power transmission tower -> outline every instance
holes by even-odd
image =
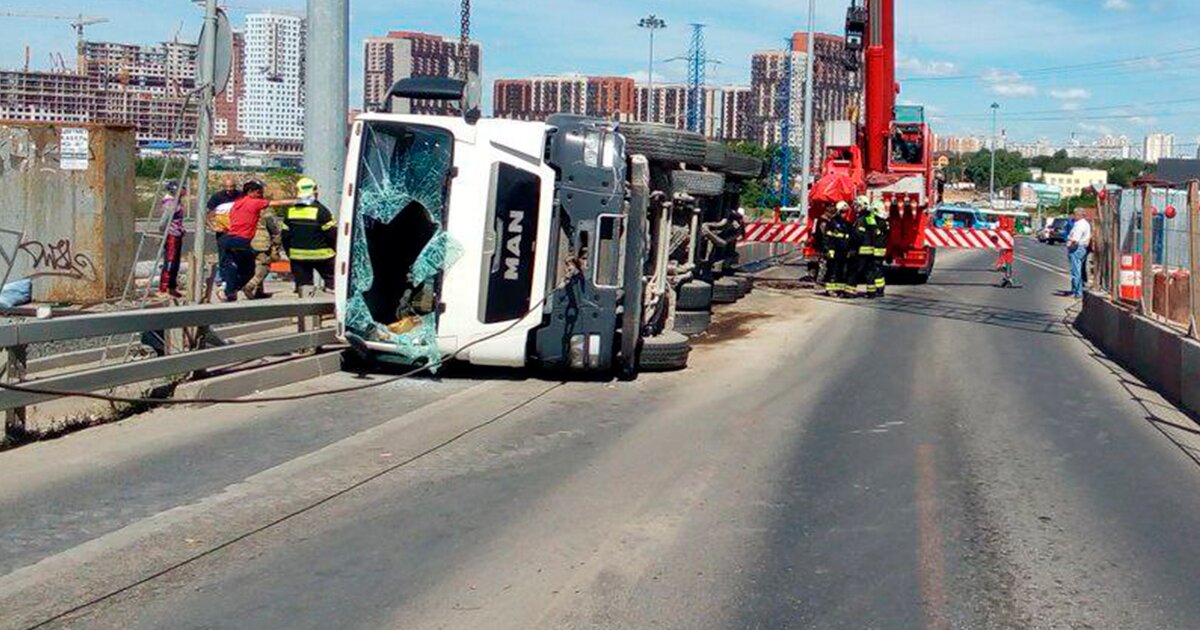
[[[767,193],[771,199],[763,200],[779,207],[789,207],[791,202],[792,156],[792,131],[797,112],[795,108],[799,105],[793,97],[795,78],[794,55],[790,38],[784,50],[784,65],[782,78],[779,82],[776,97],[777,104],[775,110],[780,117],[779,145],[772,159],[771,177],[767,180],[772,183]]]
[[[701,133],[705,132],[705,93],[707,59],[703,29],[706,25],[697,23],[691,24],[692,32],[688,55],[689,70],[688,75],[687,122],[688,130]]]

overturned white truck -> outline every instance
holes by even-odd
[[[466,106],[465,117],[412,115],[383,112],[361,114],[353,124],[340,214],[336,290],[338,330],[360,360],[436,366],[450,359],[488,366],[526,366],[582,372],[615,372],[630,378],[639,371],[685,368],[690,349],[687,335],[702,332],[709,321],[712,302],[732,302],[745,292],[745,282],[719,276],[733,264],[742,221],[737,209],[740,180],[761,175],[761,161],[734,154],[698,135],[661,126],[624,124],[574,115],[555,115],[543,123],[480,118]],[[463,99],[463,82],[446,79],[407,79],[391,88],[397,99]]]

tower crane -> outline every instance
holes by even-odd
[[[109,22],[109,18],[98,16],[89,16],[80,14],[74,15],[67,15],[31,12],[18,12],[6,11],[0,13],[0,17],[38,19],[70,21],[70,26],[75,30],[77,37],[77,72],[83,73],[82,57],[84,36],[86,27]]]

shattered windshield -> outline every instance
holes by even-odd
[[[444,231],[449,175],[452,164],[453,136],[444,129],[376,121],[365,123],[358,172],[358,191],[351,248],[351,268],[346,307],[346,330],[368,341],[393,343],[398,354],[412,362],[438,363],[440,357],[436,342],[438,290],[442,271],[455,263],[461,255],[461,247]]]

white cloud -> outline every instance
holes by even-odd
[[[1072,101],[1068,101],[1061,104],[1061,109],[1064,111],[1075,111],[1079,110],[1081,106],[1079,102]]]
[[[1102,124],[1097,124],[1085,122],[1079,122],[1078,127],[1082,130],[1089,133],[1100,135],[1114,135],[1115,131],[1112,127]]]
[[[990,86],[990,91],[998,96],[1017,97],[1022,97],[1035,96],[1037,93],[1037,88],[1031,84],[1019,83],[997,83]]]
[[[958,73],[960,69],[958,64],[948,61],[924,60],[900,53],[897,60],[897,69],[912,76],[946,76]]]
[[[1013,72],[994,69],[988,69],[981,78],[988,84],[988,90],[995,95],[1009,97],[1022,97],[1035,96],[1038,92],[1036,87],[1024,81],[1020,74]]]
[[[1131,124],[1142,126],[1152,126],[1158,123],[1158,119],[1153,116],[1134,116],[1129,119]]]
[[[1061,89],[1051,89],[1050,94],[1054,99],[1061,100],[1085,100],[1091,98],[1091,92],[1083,88],[1063,88]]]
[[[1128,11],[1133,8],[1129,0],[1105,0],[1103,4],[1103,9],[1114,11]]]

